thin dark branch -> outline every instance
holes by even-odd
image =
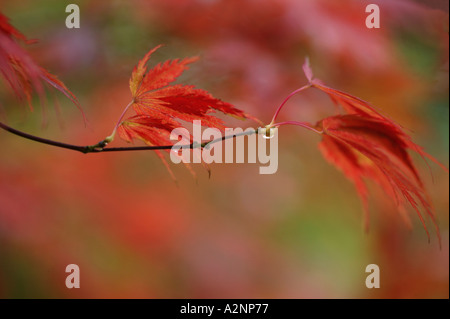
[[[155,150],[166,150],[170,149],[174,146],[172,145],[165,145],[161,146],[146,146],[126,147],[107,147],[103,148],[95,149],[89,152],[90,153],[112,152],[129,151],[134,151]],[[186,147],[191,148],[193,148],[193,144],[189,144],[191,145],[186,145]]]
[[[54,146],[56,147],[78,151],[85,154],[90,153],[112,152],[127,151],[154,150],[166,150],[171,149],[174,145],[152,146],[122,147],[118,147],[106,148],[107,144],[104,140],[94,145],[86,146],[81,146],[59,142],[35,136],[15,129],[1,122],[0,123],[0,128],[4,129],[4,130],[16,135],[36,142]],[[207,147],[211,144],[226,140],[227,139],[245,135],[251,135],[257,133],[257,130],[252,130],[226,136],[206,142],[200,144],[195,142],[187,145],[180,146],[180,148],[189,148],[191,149],[200,147],[202,148]]]
[[[11,133],[21,137],[41,143],[54,146],[57,147],[78,151],[83,153],[87,153],[86,148],[85,146],[80,146],[69,144],[59,142],[39,137],[20,131],[8,126],[0,121],[0,127],[5,130]]]

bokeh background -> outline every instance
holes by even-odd
[[[410,211],[414,229],[409,230],[380,190],[372,186],[370,233],[362,230],[362,207],[350,181],[324,161],[317,148],[320,137],[295,127],[285,127],[280,131],[279,172],[269,176],[259,175],[257,164],[213,164],[211,180],[200,165],[194,167],[198,175],[197,183],[182,166],[171,165],[180,183],[177,187],[158,158],[151,152],[106,153],[85,155],[36,143],[0,131],[0,298],[402,298],[449,298],[448,174],[430,163],[433,179],[421,158],[415,158],[433,200],[443,238],[442,251],[433,230],[430,244],[416,214]],[[448,77],[448,1],[380,0],[381,29],[365,28],[367,1],[288,0],[44,1],[0,1],[1,11],[28,37],[40,40],[27,48],[37,62],[60,77],[77,96],[90,120],[86,129],[76,108],[58,92],[49,91],[47,108],[42,113],[38,98],[32,114],[3,87],[0,91],[2,119],[15,128],[41,136],[80,145],[93,144],[109,135],[124,106],[131,100],[127,82],[134,66],[155,44],[166,44],[152,58],[152,65],[166,59],[198,55],[202,58],[184,74],[179,83],[194,84],[268,123],[275,109],[290,92],[306,83],[300,66],[308,55],[315,74],[329,85],[368,100],[410,130],[415,141],[448,167],[449,148]],[[293,98],[278,119],[316,121],[335,112],[332,103],[321,92],[311,91]],[[65,288],[65,266],[72,263],[81,266],[81,289]],[[65,8],[68,3],[80,4],[81,29],[67,29]],[[374,262],[381,269],[381,289],[367,289],[365,267]],[[255,126],[254,122],[227,121],[228,125]],[[115,140],[115,147],[126,144]]]

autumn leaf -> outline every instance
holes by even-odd
[[[31,100],[33,92],[36,92],[43,101],[45,92],[43,82],[52,86],[61,92],[72,101],[81,112],[85,121],[85,116],[77,99],[73,93],[55,76],[35,63],[31,57],[19,44],[20,42],[27,44],[34,42],[29,40],[21,33],[10,24],[8,18],[0,13],[0,72],[15,94],[20,99],[25,99],[32,110]]]
[[[314,77],[307,58],[303,66],[304,72],[309,84],[292,92],[277,110],[269,127],[276,127],[289,124],[300,126],[322,135],[322,139],[319,148],[326,160],[339,169],[354,185],[362,201],[365,215],[364,220],[365,229],[369,229],[368,189],[366,185],[366,180],[371,180],[378,184],[388,197],[395,201],[399,212],[408,224],[410,223],[405,207],[409,205],[415,210],[421,221],[429,238],[430,238],[423,212],[431,219],[435,227],[440,243],[441,238],[433,209],[423,183],[410,155],[409,151],[415,152],[423,158],[429,158],[448,172],[447,168],[423,150],[423,148],[414,143],[410,137],[401,126],[382,113],[369,103],[348,93],[330,87]],[[337,105],[342,107],[345,115],[338,115],[325,118],[314,125],[304,122],[290,121],[274,123],[277,116],[283,106],[292,95],[311,87],[318,89],[326,93]]]
[[[433,157],[424,151],[423,148],[413,143],[410,136],[404,132],[403,127],[387,116],[385,115],[379,110],[368,102],[350,94],[327,86],[320,80],[313,77],[313,73],[310,67],[308,58],[306,59],[303,68],[305,75],[310,83],[310,86],[318,89],[326,93],[335,104],[342,107],[345,113],[360,115],[366,117],[379,119],[392,126],[397,128],[399,136],[408,148],[414,150],[423,158],[427,158],[433,161],[443,169],[447,171],[449,170]]]
[[[160,45],[149,51],[133,70],[130,80],[130,88],[133,100],[132,106],[136,114],[157,117],[162,113],[169,121],[178,120],[189,122],[196,120],[201,120],[203,126],[214,127],[224,130],[223,121],[216,117],[209,114],[219,111],[225,114],[244,119],[248,116],[230,104],[215,98],[206,91],[194,87],[190,85],[169,85],[173,82],[188,68],[188,64],[198,61],[198,57],[170,60],[158,64],[147,72],[147,64],[151,56],[162,45]],[[182,125],[177,121],[180,127]]]
[[[364,178],[371,179],[383,189],[387,195],[395,200],[401,213],[406,204],[412,206],[417,213],[429,237],[425,221],[421,212],[421,208],[430,217],[436,228],[437,233],[440,241],[439,232],[432,207],[429,202],[426,190],[407,150],[417,152],[418,146],[412,143],[405,142],[404,133],[396,126],[381,119],[367,117],[352,114],[329,117],[323,120],[318,125],[323,131],[323,139],[319,147],[326,159],[342,171],[348,179],[353,182],[363,202],[366,213],[365,224],[368,228],[368,217],[367,198],[368,192],[363,180]]]
[[[133,70],[129,83],[132,98],[132,102],[127,106],[126,110],[131,107],[136,114],[120,123],[117,130],[121,138],[128,142],[138,139],[151,146],[171,145],[175,143],[169,139],[172,130],[178,127],[183,127],[182,122],[192,122],[200,119],[202,126],[213,127],[223,130],[225,128],[222,120],[212,115],[216,111],[241,119],[252,118],[240,110],[236,109],[233,105],[215,98],[205,90],[198,89],[191,85],[172,84],[184,71],[188,69],[188,65],[198,60],[198,57],[170,60],[158,64],[147,71],[147,64],[151,56],[162,45],[158,45],[147,53],[138,63]],[[157,154],[163,159],[159,152]]]

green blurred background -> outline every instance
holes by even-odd
[[[393,203],[372,186],[370,233],[365,234],[362,228],[362,208],[354,188],[339,171],[325,162],[317,148],[320,137],[292,126],[280,129],[279,170],[275,175],[259,175],[257,164],[214,164],[210,180],[202,166],[193,166],[199,175],[197,184],[182,166],[171,165],[180,183],[177,187],[158,158],[150,152],[95,154],[86,155],[42,145],[0,131],[0,298],[444,298],[449,298],[448,175],[431,163],[432,179],[424,161],[415,158],[433,201],[443,238],[442,251],[433,232],[430,244],[415,212],[410,211],[414,227],[410,231],[399,216]],[[38,99],[31,114],[6,89],[0,89],[2,116],[10,126],[33,134],[80,145],[93,144],[109,135],[124,106],[131,100],[127,81],[135,64],[150,49],[162,42],[165,46],[152,56],[152,63],[199,54],[201,60],[182,76],[179,83],[194,84],[268,123],[279,103],[292,91],[306,83],[300,66],[308,55],[315,74],[329,85],[370,101],[411,131],[415,141],[448,167],[449,148],[448,79],[448,1],[378,1],[381,11],[381,29],[366,29],[365,1],[234,0],[102,1],[0,1],[0,9],[26,37],[40,40],[28,48],[36,61],[61,79],[79,99],[90,121],[85,129],[80,113],[58,92],[49,92],[49,104],[42,115]],[[283,120],[316,121],[335,112],[332,104],[325,95],[312,91],[292,99],[280,115]],[[65,28],[65,6],[77,2],[81,12],[81,29]],[[81,289],[65,288],[65,266],[74,263],[81,269]],[[366,265],[376,263],[381,269],[381,289],[366,289]],[[255,126],[254,122],[227,120],[229,125]],[[55,98],[62,109],[60,115],[53,109]],[[115,140],[115,147],[126,144]]]

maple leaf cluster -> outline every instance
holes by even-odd
[[[340,110],[342,114],[327,117],[314,125],[308,123],[291,121],[279,123],[274,122],[281,108],[293,94],[288,97],[277,110],[271,123],[266,128],[277,127],[287,124],[299,125],[322,135],[322,139],[319,148],[326,160],[342,171],[347,178],[354,184],[363,204],[365,215],[364,221],[365,229],[369,229],[368,189],[364,180],[372,180],[384,190],[387,196],[396,201],[399,211],[409,225],[409,219],[405,209],[406,204],[412,206],[417,213],[429,237],[429,233],[421,210],[425,211],[435,226],[440,241],[440,236],[434,212],[420,176],[408,151],[416,152],[424,158],[428,158],[447,169],[415,143],[402,127],[367,102],[347,93],[327,86],[321,81],[315,78],[307,60],[303,68],[309,84],[293,93],[299,92],[307,88],[316,88],[326,93]],[[118,130],[119,136],[128,142],[139,139],[150,145],[171,145],[170,132],[183,124],[179,121],[191,122],[200,118],[203,125],[223,129],[222,120],[208,114],[217,110],[241,119],[250,117],[230,104],[214,98],[204,90],[196,89],[192,86],[171,85],[196,58],[177,59],[158,64],[148,72],[146,67],[151,55],[161,46],[158,46],[148,52],[134,69],[130,81],[130,88],[132,95],[132,102],[128,105],[133,108],[136,114],[120,123]],[[159,151],[158,155],[168,167]]]
[[[422,211],[433,221],[440,241],[439,231],[433,210],[423,183],[408,151],[412,151],[441,165],[443,169],[448,170],[415,143],[402,127],[367,102],[352,95],[330,87],[314,77],[308,61],[302,66],[309,84],[291,93],[276,111],[272,121],[265,129],[275,128],[287,124],[299,125],[322,135],[319,148],[326,160],[342,171],[347,178],[354,184],[363,203],[365,214],[365,228],[369,226],[368,201],[368,189],[364,180],[372,180],[384,190],[387,196],[396,201],[400,213],[409,221],[405,208],[408,203],[417,213],[429,237],[430,237]],[[122,139],[128,142],[138,139],[151,146],[170,146],[176,142],[170,139],[171,131],[195,120],[201,120],[203,126],[221,129],[225,129],[223,121],[214,115],[216,111],[242,119],[255,119],[227,102],[219,100],[206,91],[190,85],[172,84],[198,57],[170,60],[160,63],[147,71],[147,65],[152,54],[162,46],[160,44],[148,52],[138,63],[133,70],[129,83],[132,99],[121,115],[111,137],[117,132]],[[33,91],[42,96],[44,92],[41,80],[51,85],[67,96],[76,106],[80,107],[76,98],[60,80],[36,64],[26,52],[19,46],[18,42],[30,43],[25,36],[13,27],[5,16],[0,13],[0,71],[17,96],[26,99],[30,104]],[[314,125],[309,123],[292,121],[274,123],[283,106],[291,96],[308,88],[315,88],[326,93],[340,110],[340,114],[325,118]],[[173,176],[169,166],[160,152],[156,152]],[[126,113],[131,109],[135,112],[132,116],[123,120]],[[110,142],[110,136],[104,142]]]

